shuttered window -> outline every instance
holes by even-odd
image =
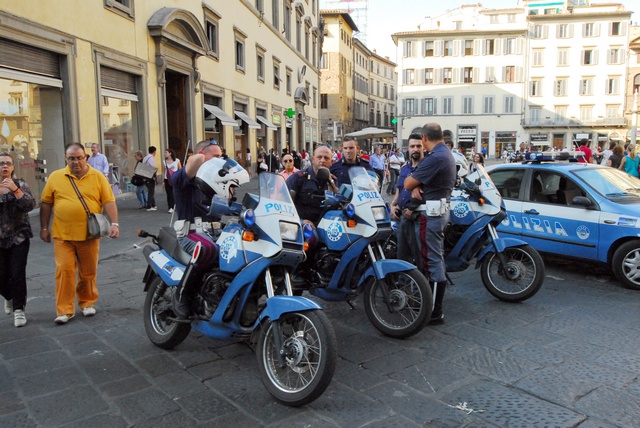
[[[58,54],[46,50],[31,46],[0,38],[0,67],[38,74],[60,79],[60,58]]]
[[[136,89],[135,76],[131,74],[108,67],[100,66],[101,86],[102,88],[111,89],[117,91],[136,94]]]

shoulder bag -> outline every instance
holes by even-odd
[[[98,238],[109,235],[111,223],[109,219],[106,215],[95,213],[91,213],[84,199],[71,176],[68,177],[71,183],[87,214],[87,232],[89,237]]]

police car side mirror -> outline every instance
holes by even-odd
[[[575,196],[571,201],[571,205],[574,206],[580,206],[586,208],[591,208],[592,204],[591,200],[588,198],[584,196]]]
[[[478,186],[480,186],[482,182],[479,176],[477,179],[476,177],[475,184]]]

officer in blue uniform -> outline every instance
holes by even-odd
[[[366,170],[374,172],[372,168],[367,160],[358,157],[359,147],[354,137],[346,136],[342,143],[342,158],[331,166],[330,170],[332,175],[336,176],[336,182],[338,187],[343,184],[350,184],[350,180],[348,170],[353,166],[359,166],[364,167]]]
[[[444,230],[449,220],[449,204],[451,195],[456,179],[456,165],[452,154],[443,141],[443,131],[438,123],[428,123],[422,129],[422,139],[424,148],[431,152],[420,163],[416,169],[404,182],[404,188],[412,191],[412,198],[421,199],[422,203],[416,210],[419,214],[415,228],[425,274],[429,280],[434,293],[434,306],[430,322],[432,324],[440,324],[444,322],[442,307],[447,278],[444,257]]]
[[[294,203],[299,215],[302,219],[317,225],[321,218],[323,210],[321,207],[326,189],[334,192],[338,191],[332,176],[327,180],[321,180],[317,178],[317,173],[319,168],[329,168],[332,163],[332,152],[327,146],[320,146],[316,148],[312,157],[312,166],[297,172],[290,176],[286,182],[288,188],[295,191]]]
[[[418,245],[416,241],[415,226],[415,219],[417,215],[413,210],[418,207],[412,202],[411,191],[404,189],[404,182],[407,177],[416,170],[418,165],[424,156],[423,151],[422,138],[421,134],[413,133],[408,137],[408,150],[410,161],[402,166],[396,185],[398,190],[395,194],[391,206],[391,217],[397,221],[396,233],[397,251],[397,259],[406,261],[420,267],[421,262],[419,252],[417,251]]]

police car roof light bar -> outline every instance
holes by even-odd
[[[580,159],[585,157],[585,153],[581,151],[544,151],[540,152],[530,152],[526,153],[525,158],[525,162],[536,162],[551,161],[549,162],[561,161],[576,162]]]

